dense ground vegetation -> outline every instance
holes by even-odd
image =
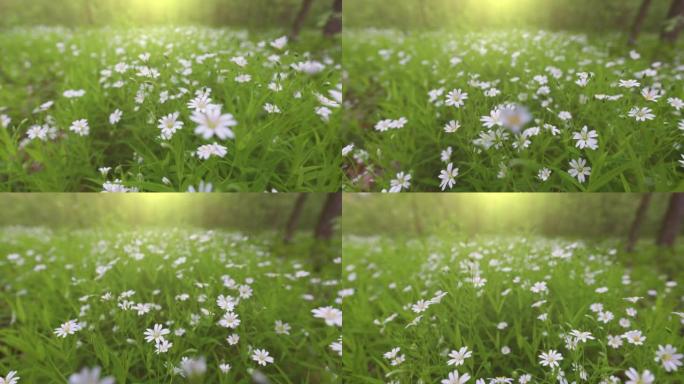
[[[355,292],[344,300],[345,323],[343,368],[348,381],[358,383],[581,383],[630,383],[681,382],[684,319],[681,274],[672,268],[669,276],[655,269],[657,253],[642,247],[637,254],[624,255],[614,242],[597,243],[517,235],[468,237],[445,233],[410,240],[380,236],[344,238],[344,284]]]
[[[7,191],[173,191],[202,190],[239,191],[333,191],[339,188],[339,107],[341,100],[339,40],[322,38],[319,33],[304,33],[295,44],[277,33],[251,34],[245,31],[195,27],[70,29],[37,27],[7,30],[0,34],[1,67],[0,100],[0,189]]]
[[[317,272],[308,260],[308,248],[295,245],[283,249],[268,236],[247,236],[236,232],[178,229],[53,231],[36,227],[5,227],[0,232],[0,368],[0,381],[9,374],[21,377],[21,382],[94,383],[84,378],[89,374],[115,379],[117,383],[133,382],[252,383],[335,383],[340,366],[342,313],[338,291],[341,259],[329,260]]]

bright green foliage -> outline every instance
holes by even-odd
[[[626,383],[624,371],[632,366],[639,371],[650,370],[659,382],[676,383],[684,379],[681,368],[668,374],[655,359],[658,346],[670,344],[681,353],[684,347],[681,336],[684,314],[672,314],[681,310],[681,274],[667,277],[654,269],[656,253],[641,248],[637,254],[624,255],[609,243],[595,244],[576,241],[518,236],[488,237],[465,237],[449,234],[393,242],[383,237],[367,238],[350,237],[344,240],[344,277],[356,292],[345,300],[343,308],[345,314],[343,372],[349,383],[438,383],[454,370],[471,375],[470,384],[481,378],[508,377],[516,383],[522,374],[531,374],[533,383],[556,383],[560,371],[541,366],[539,354],[555,349],[564,356],[559,366],[568,382],[598,383],[614,374]],[[608,335],[620,336],[631,330],[640,330],[646,338],[642,345],[633,345],[623,338],[623,345],[616,349],[608,345]],[[563,336],[573,330],[590,332],[594,339],[578,343],[576,350],[569,349]],[[449,367],[447,353],[466,347],[473,353],[462,365]],[[398,346],[406,360],[395,367],[382,355]],[[439,292],[447,293],[419,314],[412,310],[412,304],[437,297]],[[599,320],[599,313],[610,311],[614,317],[606,323]],[[533,292],[533,285],[546,282],[546,291]],[[630,317],[628,308],[633,308],[637,313]],[[634,303],[625,298],[642,297]],[[619,325],[621,319],[630,323],[626,326]]]
[[[82,230],[69,233],[26,227],[7,227],[0,232],[0,274],[3,278],[0,296],[0,372],[17,371],[22,383],[65,383],[70,375],[84,367],[100,366],[104,376],[113,376],[117,383],[187,383],[174,370],[183,358],[206,358],[207,374],[195,383],[252,383],[251,372],[258,370],[274,383],[332,383],[339,369],[340,357],[328,347],[341,336],[341,328],[329,326],[312,315],[311,309],[334,304],[335,288],[333,283],[339,280],[340,266],[328,261],[318,273],[311,266],[303,243],[282,249],[267,236],[248,237],[237,233],[177,229],[132,231]],[[216,304],[218,295],[239,297],[238,286],[249,285],[252,289],[251,298],[242,297],[234,310],[241,322],[234,330],[217,325],[225,311]],[[165,337],[174,344],[168,352],[155,355],[155,344],[144,341],[144,331],[159,323],[172,332]],[[70,319],[76,319],[84,325],[83,329],[65,338],[58,338],[52,331]],[[264,368],[251,359],[252,349],[266,349],[275,360]],[[125,301],[154,304],[148,313],[138,314],[135,307],[124,311]],[[291,325],[289,335],[275,333],[276,319]],[[237,345],[229,345],[226,339],[233,332],[241,337]],[[232,367],[228,373],[222,373],[217,366],[224,361]],[[135,292],[126,298],[121,295],[127,291]],[[181,335],[175,333],[182,328],[186,331]]]
[[[339,108],[329,106],[329,122],[317,110],[323,107],[320,96],[333,100],[340,84],[340,40],[325,39],[317,33],[305,33],[299,42],[290,42],[280,50],[269,44],[283,33],[251,35],[243,31],[201,28],[174,28],[76,30],[35,28],[11,30],[0,34],[0,114],[12,119],[6,128],[0,128],[0,191],[95,191],[103,189],[103,183],[118,179],[126,188],[144,191],[185,191],[203,180],[219,191],[336,191],[339,187]],[[223,114],[231,113],[238,124],[232,128],[236,139],[203,138],[193,133],[197,124],[190,120],[193,111],[187,105],[197,92],[209,88],[212,102],[221,106]],[[169,140],[160,139],[159,119],[177,111],[184,126]],[[199,146],[216,142],[228,149],[224,158],[213,156],[203,161],[196,154]],[[27,133],[31,126],[45,124],[52,127],[47,139],[28,140]],[[312,74],[296,70],[291,65],[309,61],[322,62],[322,71]],[[73,122],[85,118],[91,128],[88,136],[80,136],[69,130]],[[112,126],[108,118],[117,108],[123,112],[122,120]],[[66,90],[84,90],[85,96],[73,98],[63,96]],[[266,103],[277,105],[281,113],[266,113]],[[243,56],[248,63],[242,67],[230,59]],[[251,75],[249,82],[235,81],[238,75]],[[122,63],[129,65],[125,72],[118,72],[116,65]],[[44,111],[35,109],[50,101],[55,102]],[[102,167],[111,167],[106,177],[97,170]]]
[[[390,189],[390,183],[400,171],[411,175],[409,191],[440,191],[440,173],[450,161],[458,171],[452,191],[669,191],[682,189],[684,116],[669,99],[684,99],[682,51],[669,51],[650,36],[631,53],[622,35],[591,36],[567,33],[508,31],[455,34],[440,32],[403,34],[395,31],[346,31],[343,45],[345,70],[349,72],[344,98],[350,109],[345,116],[344,143],[356,145],[344,161],[347,191]],[[533,119],[518,132],[497,126],[487,129],[481,119],[509,102],[527,108]],[[584,126],[598,134],[598,149],[579,148],[574,137]],[[583,182],[569,174],[570,162],[584,159],[591,173]],[[448,92],[458,88],[469,95],[460,108],[444,105]],[[374,129],[379,121],[404,117],[409,121],[401,128],[379,131]],[[636,107],[650,109],[655,118],[638,122],[629,112]],[[446,133],[444,127],[451,119],[461,124],[456,132]],[[650,102],[641,94],[648,87],[661,96]],[[632,88],[621,87],[619,81],[636,79],[640,84]],[[544,167],[551,172],[545,182],[538,175]],[[441,153],[450,147],[453,153],[444,160]],[[586,73],[586,84],[579,85],[580,73]],[[569,120],[560,119],[564,110],[572,116]]]

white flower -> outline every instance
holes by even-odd
[[[455,178],[459,175],[459,168],[453,168],[453,164],[449,163],[446,169],[440,171],[439,179],[441,180],[440,185],[441,189],[444,190],[448,187],[450,190],[454,186],[456,182]]]
[[[18,376],[16,371],[9,371],[7,375],[3,378],[4,377],[0,377],[0,384],[17,384],[19,381],[20,377]]]
[[[375,130],[382,132],[384,132],[390,129],[398,129],[403,128],[408,121],[405,117],[401,117],[395,120],[391,119],[385,119],[378,122],[374,127]]]
[[[79,373],[72,374],[69,378],[69,384],[115,384],[115,379],[110,376],[100,379],[101,367],[95,367],[91,369],[87,368],[83,368]]]
[[[222,318],[219,322],[219,325],[223,327],[228,328],[234,329],[238,327],[241,322],[237,314],[236,314],[232,312],[226,312]]]
[[[287,323],[285,323],[280,320],[276,320],[275,323],[275,330],[276,334],[283,334],[290,335],[289,331],[291,330],[291,326]]]
[[[232,335],[229,335],[227,339],[226,339],[229,345],[236,345],[239,341],[240,338],[239,335],[235,334],[230,334]]]
[[[268,363],[272,363],[274,362],[274,358],[270,356],[268,351],[261,349],[255,349],[251,357],[252,359],[262,366],[266,366]]]
[[[552,171],[545,167],[538,171],[537,178],[541,181],[547,181],[550,176],[552,172]]]
[[[411,174],[405,174],[403,171],[396,174],[396,179],[391,180],[390,184],[390,188],[389,193],[396,193],[401,192],[402,189],[408,189],[410,186]]]
[[[411,306],[412,311],[416,313],[421,313],[428,309],[428,308],[431,303],[430,301],[426,301],[421,299]]]
[[[158,120],[158,127],[161,131],[161,137],[166,140],[170,139],[176,131],[182,128],[184,124],[182,121],[178,121],[179,112],[174,112],[163,117]]]
[[[167,340],[162,338],[155,345],[155,353],[157,354],[166,353],[173,345],[173,343],[172,343]]]
[[[668,98],[667,100],[670,105],[678,111],[682,108],[684,107],[684,101],[682,101],[682,99],[675,97],[671,98]]]
[[[312,310],[313,316],[325,320],[326,325],[331,326],[342,326],[342,311],[336,308],[329,306],[324,307],[320,307]]]
[[[197,150],[196,153],[199,158],[205,160],[212,156],[216,156],[222,158],[227,154],[227,148],[215,142],[214,143],[200,146]]]
[[[447,361],[447,365],[451,365],[458,366],[462,365],[465,361],[465,359],[472,357],[472,352],[466,347],[462,347],[458,350],[452,350],[448,355],[451,359]]]
[[[74,121],[70,127],[70,130],[80,135],[81,136],[87,136],[89,133],[89,125],[87,120],[85,119],[79,119],[81,120]]]
[[[468,94],[461,91],[461,89],[454,89],[448,93],[445,102],[446,106],[453,106],[458,108],[464,105],[464,100],[468,99]]]
[[[542,352],[539,356],[541,365],[546,367],[547,366],[551,368],[559,367],[559,362],[563,360],[563,358],[561,354],[554,350],[550,350],[547,352]]]
[[[608,338],[608,345],[613,348],[616,349],[622,346],[623,342],[621,336],[608,335],[607,340]]]
[[[217,305],[222,309],[226,311],[231,312],[234,310],[236,303],[237,305],[235,298],[229,295],[223,296],[225,295],[219,295],[216,300]]]
[[[619,80],[619,86],[622,87],[628,88],[639,87],[640,85],[640,83],[636,80],[631,79],[629,80]]]
[[[110,124],[113,125],[117,124],[121,119],[123,114],[121,110],[117,109],[115,111],[110,114],[109,119]]]
[[[574,132],[573,139],[577,141],[576,145],[579,149],[588,148],[594,150],[598,149],[598,142],[596,139],[598,135],[595,130],[588,131],[586,124],[582,129],[582,130],[578,132]]]
[[[669,372],[677,371],[679,366],[682,366],[682,359],[684,355],[677,352],[676,348],[669,344],[665,346],[659,345],[656,354],[655,362],[660,362],[665,370]]]
[[[558,115],[558,116],[561,120],[566,121],[572,119],[572,116],[570,112],[566,111],[561,111]]]
[[[467,382],[470,378],[470,375],[467,373],[460,375],[458,371],[454,370],[447,375],[449,376],[445,379],[441,380],[441,384],[463,384]]]
[[[146,342],[153,342],[157,343],[164,339],[164,336],[169,334],[170,330],[164,328],[162,324],[155,324],[152,328],[145,330],[144,334]]]
[[[213,187],[212,183],[208,182],[205,183],[204,180],[200,180],[199,184],[197,189],[192,185],[189,186],[187,192],[194,193],[207,193],[212,192]]]
[[[286,36],[282,36],[270,42],[270,46],[276,49],[281,50],[285,47],[288,41],[288,37]]]
[[[38,139],[42,141],[46,141],[48,137],[49,126],[45,125],[42,126],[38,125],[32,125],[27,131],[27,135],[30,140]]]
[[[591,173],[591,167],[586,166],[586,160],[581,158],[577,158],[579,159],[574,159],[569,162],[571,168],[567,171],[571,176],[576,177],[580,183],[585,183],[585,176],[589,176]]]
[[[281,113],[281,111],[277,105],[266,103],[263,107],[266,112],[270,114],[277,113]]]
[[[219,365],[219,369],[220,369],[222,373],[227,373],[230,371],[231,367],[231,365],[227,363],[222,363]]]
[[[58,327],[53,332],[59,337],[65,338],[69,335],[75,334],[77,331],[81,330],[81,325],[75,320],[69,320]]]
[[[651,109],[646,107],[642,108],[634,107],[629,111],[628,115],[638,121],[642,121],[651,120],[655,118],[655,115],[653,114]]]
[[[451,119],[444,127],[444,131],[447,133],[453,133],[457,131],[460,127],[460,123],[458,121],[452,120]]]
[[[624,374],[630,379],[624,383],[627,384],[651,384],[655,381],[655,377],[649,370],[645,370],[641,375],[637,370],[633,368],[629,368]]]
[[[642,345],[646,338],[646,337],[642,335],[641,331],[637,330],[632,330],[623,334],[623,338],[625,338],[626,339],[628,343],[636,345]]]
[[[195,130],[195,133],[203,137],[203,139],[209,139],[215,135],[221,140],[232,139],[235,137],[233,131],[229,128],[238,125],[232,114],[221,114],[221,107],[217,105],[210,105],[205,112],[195,111],[191,117],[192,121],[198,124]]]
[[[63,96],[67,98],[78,98],[84,96],[86,92],[85,91],[85,90],[80,89],[82,90],[67,90],[63,92]]]
[[[517,105],[508,105],[501,109],[499,113],[500,123],[503,126],[516,133],[520,131],[523,127],[527,123],[532,120],[532,116],[525,107]]]
[[[206,364],[206,359],[202,357],[195,359],[191,359],[184,356],[181,361],[180,366],[182,374],[186,377],[199,377],[205,374],[207,369]]]
[[[354,146],[353,142],[352,144],[349,144],[342,148],[342,156],[346,156],[353,151],[354,147]]]
[[[292,68],[296,71],[304,73],[311,75],[318,73],[324,70],[325,66],[323,63],[313,60],[314,61],[308,60],[307,61],[299,62],[291,64],[291,68]]]

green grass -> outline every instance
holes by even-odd
[[[681,44],[674,48],[665,47],[652,36],[644,36],[634,49],[641,55],[638,59],[631,58],[622,33],[590,36],[561,32],[506,31],[461,33],[429,32],[401,33],[396,31],[346,30],[343,41],[344,69],[349,73],[344,85],[345,114],[343,136],[346,145],[355,144],[344,160],[345,191],[379,191],[388,188],[399,171],[412,175],[409,191],[440,191],[440,173],[450,161],[459,171],[453,191],[662,191],[682,190],[682,152],[684,116],[667,102],[668,98],[684,98]],[[506,102],[527,107],[533,119],[522,128],[541,127],[538,135],[528,137],[529,147],[519,150],[514,146],[521,137],[505,127],[486,128],[479,119]],[[572,136],[586,126],[598,133],[598,149],[578,148]],[[568,173],[570,160],[584,158],[591,168],[591,174],[583,184]],[[636,73],[653,67],[658,62],[655,76],[638,79],[641,86],[634,88],[618,87],[619,80],[637,79]],[[463,107],[440,105],[452,89],[460,89],[468,94]],[[488,149],[473,142],[483,134],[497,131],[508,136]],[[373,129],[380,120],[401,118],[409,120],[404,127],[383,132]],[[627,115],[632,107],[649,107],[655,115],[654,119],[641,122]],[[655,102],[648,101],[640,94],[644,87],[659,87],[666,93]],[[462,126],[454,133],[446,133],[443,128],[452,119]],[[575,84],[579,72],[590,73],[586,87]],[[543,85],[534,79],[546,75],[548,94],[536,94]],[[547,181],[541,181],[537,176],[542,167],[552,171]],[[597,100],[594,95],[623,95],[617,100]],[[431,102],[427,93],[442,88],[443,94]],[[572,118],[564,122],[558,116],[561,111],[570,111]],[[441,152],[452,147],[451,159],[441,160]],[[501,93],[492,97],[485,96],[485,91],[494,87]],[[560,131],[555,136],[544,124],[554,125]],[[559,70],[558,77],[553,77],[551,67]],[[461,63],[450,63],[457,56]]]
[[[438,383],[454,370],[471,375],[470,383],[492,383],[491,378],[506,377],[518,383],[519,376],[530,373],[533,383],[557,383],[558,368],[554,371],[539,364],[539,354],[551,350],[559,351],[563,357],[560,367],[569,382],[602,383],[612,375],[625,380],[624,371],[632,366],[639,371],[650,370],[659,382],[675,383],[684,380],[683,368],[668,374],[654,359],[659,345],[671,344],[681,353],[684,348],[682,336],[684,321],[671,312],[682,311],[681,260],[669,255],[676,264],[664,270],[675,275],[667,277],[658,271],[657,254],[654,250],[641,246],[636,254],[624,254],[615,243],[597,243],[525,236],[467,238],[463,236],[444,234],[438,236],[410,239],[348,237],[343,240],[344,278],[355,293],[344,301],[343,310],[345,314],[343,372],[349,383]],[[607,345],[607,335],[621,335],[630,330],[640,330],[647,338],[641,346],[626,343],[616,350]],[[562,335],[572,330],[589,331],[595,339],[579,344],[575,350],[569,350]],[[473,354],[462,366],[447,366],[448,353],[466,346]],[[416,301],[433,299],[439,291],[447,292],[440,302],[432,304],[422,313],[415,313],[411,307]],[[398,346],[406,357],[404,362],[393,367],[383,355]],[[604,311],[611,311],[615,317],[607,323],[600,322],[590,306],[601,302]],[[548,293],[532,293],[531,288],[535,282],[546,282]],[[479,274],[487,282],[477,289],[471,279]],[[643,297],[636,304],[624,299],[636,296]],[[618,323],[623,317],[631,321],[627,328]],[[632,318],[625,311],[633,307],[638,313]],[[679,282],[678,286],[667,288],[667,281]],[[607,293],[596,293],[599,287],[607,287]],[[583,369],[587,375],[585,381],[579,377]],[[409,325],[419,316],[423,317],[413,326]],[[510,354],[503,353],[504,346],[510,348]],[[547,313],[546,321],[537,317]],[[507,327],[497,328],[504,321]]]
[[[0,275],[3,279],[0,294],[0,372],[17,371],[22,383],[64,383],[70,375],[84,367],[101,366],[103,375],[115,377],[117,383],[188,383],[173,371],[183,358],[206,358],[207,372],[197,383],[252,383],[251,374],[258,371],[267,376],[271,383],[336,383],[341,358],[329,346],[340,338],[341,328],[328,325],[312,315],[312,309],[324,306],[340,307],[335,302],[340,266],[329,259],[320,271],[314,271],[308,259],[308,242],[303,235],[292,247],[279,246],[270,235],[249,236],[231,232],[181,229],[105,230],[52,231],[40,228],[5,227],[0,232]],[[224,285],[228,275],[239,285],[251,285],[253,296],[241,300],[234,310],[242,322],[234,330],[217,325],[224,312],[216,303],[218,295],[238,296],[238,290]],[[155,345],[144,340],[144,330],[161,323],[172,332],[166,338],[174,344],[167,353],[155,354]],[[58,338],[52,331],[71,318],[85,325],[82,330],[65,338]],[[262,368],[251,359],[251,349],[267,349],[276,361]],[[126,300],[158,306],[144,315],[119,307]],[[276,319],[291,325],[290,335],[275,333]],[[237,345],[229,345],[226,339],[233,332],[241,337]],[[223,362],[232,366],[228,373],[222,373],[217,366]],[[99,279],[96,268],[111,265]],[[136,292],[126,299],[120,295],[128,290]],[[108,292],[112,294],[110,300],[101,299]],[[182,327],[184,334],[174,334]],[[187,293],[186,301],[178,297]],[[339,243],[330,249],[339,249]]]
[[[323,105],[318,95],[332,99],[341,86],[341,51],[339,39],[325,39],[316,32],[305,32],[298,42],[290,42],[281,50],[269,45],[283,32],[261,33],[196,27],[127,29],[68,29],[36,28],[4,30],[0,35],[0,114],[12,119],[6,128],[0,127],[0,191],[100,191],[105,182],[117,180],[126,188],[144,191],[184,191],[202,181],[213,184],[213,189],[220,191],[337,191],[340,185],[339,156],[339,108],[333,106],[327,123],[315,110]],[[197,124],[190,120],[193,111],[187,105],[197,92],[209,88],[212,102],[221,106],[223,112],[232,114],[238,124],[232,128],[236,139],[203,138],[193,132]],[[169,141],[160,139],[159,119],[176,111],[184,125]],[[199,146],[214,142],[226,147],[227,155],[203,160],[194,155]],[[326,65],[322,71],[312,75],[297,71],[290,65],[313,59]],[[53,131],[45,140],[27,138],[31,126],[48,124]],[[90,134],[82,137],[69,129],[73,122],[87,118]],[[142,65],[160,72],[157,78],[138,75]],[[117,108],[123,112],[122,120],[113,126],[108,118]],[[85,96],[69,99],[62,94],[67,90],[85,90]],[[263,107],[267,103],[278,105],[281,113],[267,113]],[[230,60],[242,55],[248,63],[243,68]],[[130,68],[122,74],[114,70],[117,63],[126,63]],[[251,75],[251,81],[240,83],[234,79],[239,75]],[[48,101],[55,103],[45,111],[35,110]],[[105,177],[97,170],[102,167],[112,168]],[[139,56],[149,52],[149,60],[145,63]],[[278,62],[269,61],[270,55],[279,55]],[[275,91],[268,87],[272,83],[282,89]],[[135,100],[141,90],[145,100]],[[161,102],[163,93],[168,93],[168,100]]]

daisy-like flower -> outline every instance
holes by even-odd
[[[279,107],[277,105],[269,103],[265,103],[263,107],[266,112],[270,114],[279,113],[281,113],[281,111]]]
[[[222,158],[227,154],[227,147],[221,145],[215,142],[214,143],[200,146],[197,150],[196,153],[199,158],[205,160],[212,156],[216,156]]]
[[[518,105],[508,105],[500,110],[500,121],[502,126],[509,129],[515,133],[518,133],[523,128],[525,124],[532,120],[532,116],[525,107]]]
[[[622,346],[623,345],[623,341],[621,336],[608,335],[607,340],[608,338],[608,345],[613,348],[616,349]]]
[[[342,341],[342,337],[341,337],[337,340],[332,342],[329,346],[331,350],[335,352],[340,356],[342,356],[342,352],[343,346]]]
[[[449,163],[445,169],[441,171],[439,176],[438,176],[441,181],[440,186],[443,191],[448,187],[450,190],[456,183],[456,178],[459,173],[459,168],[453,168],[453,164]]]
[[[29,139],[33,140],[38,139],[42,141],[46,141],[48,137],[49,126],[45,125],[42,126],[38,125],[32,125],[27,131],[27,135]]]
[[[182,128],[184,124],[182,121],[178,121],[179,112],[174,112],[163,117],[158,120],[158,127],[161,131],[161,137],[166,140],[170,139],[176,131]]]
[[[678,111],[683,108],[684,108],[684,101],[682,101],[682,99],[675,97],[671,98],[668,98],[667,100],[668,104],[674,108]]]
[[[342,311],[336,308],[329,306],[324,307],[320,307],[312,310],[313,316],[321,319],[325,320],[326,325],[331,326],[342,326]]]
[[[166,339],[162,338],[160,341],[155,344],[155,353],[158,354],[165,353],[169,351],[169,349],[174,345]]]
[[[464,384],[470,379],[470,375],[467,373],[460,375],[458,371],[456,370],[453,371],[449,373],[447,378],[441,380],[441,384]]]
[[[541,181],[547,181],[550,176],[552,172],[551,170],[545,167],[538,171],[537,178]]]
[[[115,125],[116,124],[121,120],[123,113],[121,110],[117,109],[109,115],[109,122],[111,125]]]
[[[58,337],[65,338],[69,335],[73,335],[74,334],[81,329],[81,325],[75,320],[70,320],[60,325],[60,327],[56,328],[54,332]]]
[[[566,121],[572,119],[572,116],[570,112],[566,111],[561,111],[558,115],[558,116],[561,120]]]
[[[447,133],[454,133],[460,128],[460,124],[458,121],[452,120],[451,119],[444,127],[444,131]]]
[[[219,325],[223,327],[228,328],[234,329],[238,327],[241,322],[237,314],[236,314],[232,312],[226,312],[222,318],[219,322]]]
[[[472,357],[472,352],[466,347],[462,347],[458,350],[452,350],[448,355],[451,359],[447,361],[447,365],[451,365],[458,366],[462,365],[465,361],[465,359]]]
[[[286,36],[282,36],[270,42],[270,46],[276,49],[281,50],[285,47],[288,41],[288,37]]]
[[[639,373],[635,368],[629,368],[625,373],[629,380],[624,383],[627,384],[652,384],[655,380],[655,376],[648,370],[643,371],[643,373]]]
[[[236,345],[239,341],[240,338],[239,335],[235,334],[230,334],[232,335],[229,335],[227,339],[226,339],[229,345]]]
[[[584,343],[590,340],[594,340],[595,339],[590,332],[585,332],[577,330],[573,330],[569,333],[574,339],[577,342],[582,342]]]
[[[235,298],[229,295],[219,295],[216,300],[216,304],[222,309],[226,311],[231,312],[234,310],[236,303],[237,305]]]
[[[221,140],[232,139],[235,137],[233,131],[229,128],[238,125],[232,114],[222,114],[220,105],[210,105],[205,112],[195,111],[191,117],[192,121],[198,124],[194,132],[203,137],[204,140],[209,139],[215,135]]]
[[[636,107],[632,107],[634,108],[631,108],[628,114],[629,116],[634,118],[638,121],[642,121],[651,120],[655,118],[655,115],[653,114],[651,109],[646,107],[642,108]]]
[[[274,363],[274,358],[270,356],[268,351],[261,349],[255,349],[251,357],[252,359],[262,366],[266,366],[269,363]]]
[[[641,85],[640,84],[637,80],[631,79],[629,80],[619,80],[619,84],[618,84],[620,87],[629,88],[639,87]]]
[[[453,106],[458,108],[464,105],[464,100],[468,99],[468,94],[464,92],[460,89],[454,89],[448,93],[446,97],[445,104],[448,106]]]
[[[5,114],[0,114],[0,127],[5,128],[7,128],[9,125],[12,119],[7,115]]]
[[[568,172],[572,177],[576,177],[580,183],[584,183],[586,179],[585,177],[591,175],[591,167],[588,167],[586,160],[582,158],[577,158],[579,159],[574,159],[569,162],[570,168]]]
[[[210,182],[205,182],[204,180],[200,180],[200,181],[197,188],[196,188],[192,185],[188,186],[187,192],[194,193],[208,193],[212,192],[213,188],[213,184]]]
[[[89,133],[89,125],[87,120],[85,119],[81,119],[73,122],[69,129],[74,132],[81,136],[87,136]]]
[[[208,93],[200,92],[195,98],[188,102],[188,108],[201,113],[205,112],[211,104],[211,99]]]
[[[17,371],[9,371],[7,375],[3,378],[4,377],[0,377],[0,384],[17,384],[20,378],[21,377],[17,376]]]
[[[290,335],[289,331],[291,330],[291,326],[287,323],[283,322],[280,320],[276,320],[275,323],[275,330],[276,334],[281,334]]]
[[[428,308],[431,303],[427,301],[421,299],[411,306],[412,311],[416,313],[421,313],[428,309]]]
[[[625,338],[626,339],[628,343],[635,345],[643,345],[643,343],[646,339],[647,338],[641,334],[643,333],[639,330],[632,330],[623,334],[623,338]]]
[[[158,343],[165,338],[164,336],[169,334],[170,330],[164,328],[162,324],[155,324],[152,328],[145,330],[144,334],[146,342],[150,342]]]
[[[559,367],[559,362],[563,360],[562,355],[555,350],[550,350],[547,352],[542,352],[539,356],[541,365],[547,367],[554,368]]]
[[[219,369],[220,369],[222,373],[227,373],[230,371],[231,367],[231,365],[227,363],[222,363],[219,365]]]
[[[95,367],[93,368],[84,368],[78,373],[72,374],[69,378],[69,384],[115,384],[115,379],[111,376],[100,378],[101,371],[101,367]]]
[[[181,371],[181,375],[192,378],[199,377],[203,376],[206,372],[207,368],[206,363],[206,359],[203,357],[191,359],[192,358],[183,357],[180,364]]]
[[[390,188],[389,193],[396,193],[401,192],[402,189],[408,189],[410,186],[411,175],[407,174],[402,171],[396,174],[396,179],[391,180],[390,184]]]
[[[588,131],[586,124],[579,132],[574,132],[573,139],[577,141],[576,145],[579,149],[588,148],[594,150],[598,149],[598,140],[595,139],[599,136],[595,130]]]
[[[682,366],[682,359],[684,355],[677,352],[676,348],[669,344],[665,346],[659,345],[656,354],[655,361],[661,363],[664,369],[668,372],[672,372],[677,371],[679,366]]]

